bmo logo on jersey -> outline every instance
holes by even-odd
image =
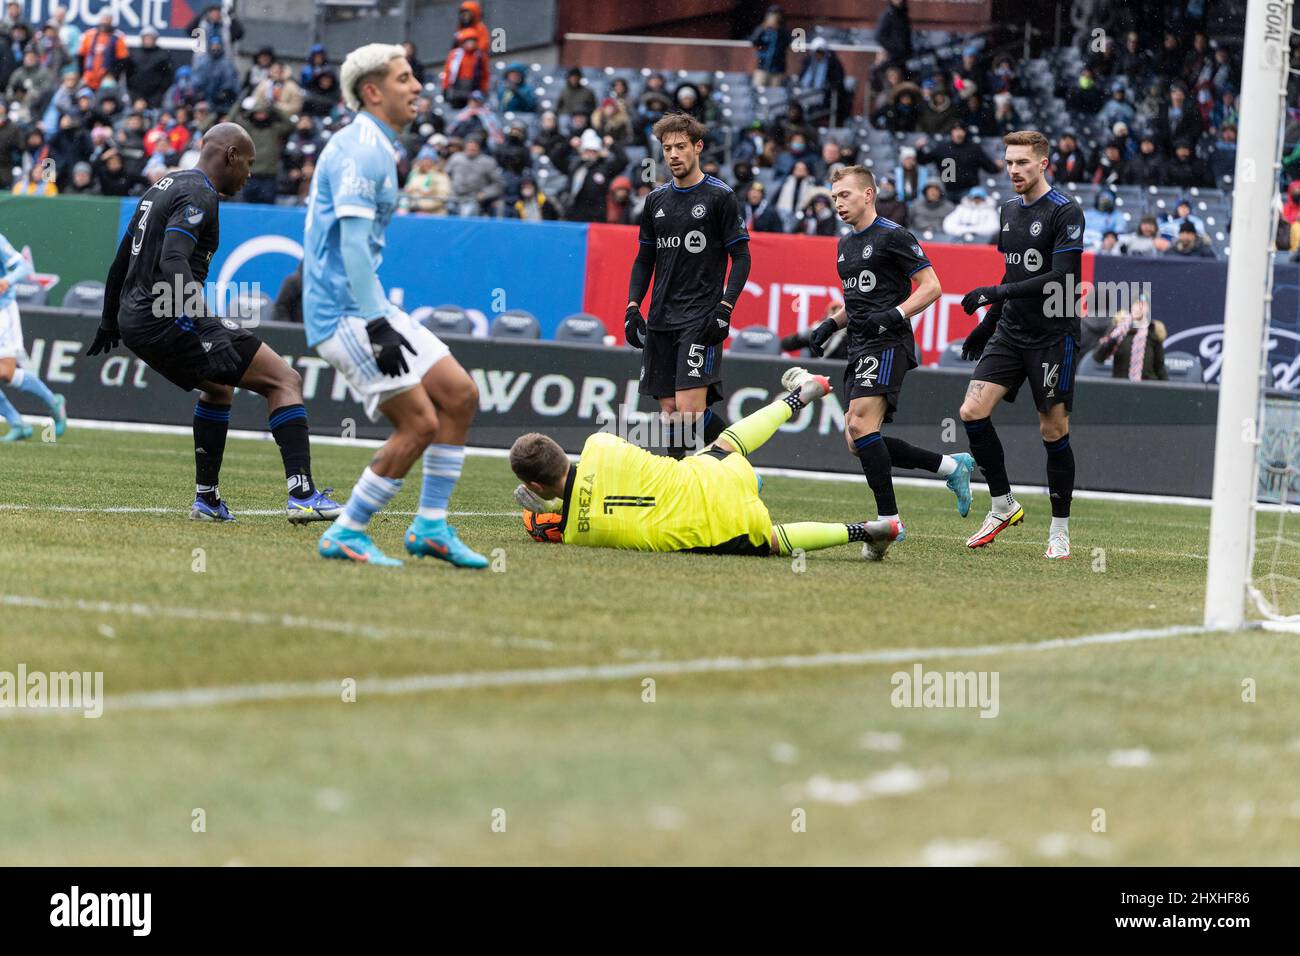
[[[1023,256],[1023,265],[1026,271],[1035,272],[1041,268],[1044,260],[1041,251],[1034,249],[1028,249]],[[1008,252],[1004,254],[1007,265],[1022,265],[1022,255],[1017,252]]]
[[[698,230],[693,230],[685,235],[684,246],[687,251],[694,254],[702,251],[707,247],[707,242],[706,238],[702,232]]]
[[[872,271],[863,269],[857,276],[846,277],[842,279],[842,284],[845,291],[856,289],[861,292],[865,293],[870,292],[875,288],[876,282],[876,277]]]

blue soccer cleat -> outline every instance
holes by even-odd
[[[959,453],[952,456],[957,463],[957,468],[946,480],[946,486],[957,496],[957,509],[960,516],[964,518],[968,515],[972,502],[970,486],[970,479],[975,467],[974,459],[971,455],[964,453]]]
[[[332,487],[315,491],[311,497],[304,499],[299,499],[289,496],[286,509],[289,522],[293,524],[302,524],[318,521],[332,521],[343,511],[344,507],[327,496],[333,491]]]
[[[2,436],[0,436],[0,442],[5,442],[9,443],[26,440],[31,438],[33,434],[33,428],[25,424],[11,424],[8,431]]]
[[[52,409],[56,438],[63,436],[66,430],[67,422],[65,397],[61,394],[55,394]]]
[[[406,549],[410,554],[420,557],[427,556],[437,557],[459,567],[480,569],[488,566],[488,559],[471,549],[460,540],[455,529],[444,519],[432,520],[417,516],[407,530],[404,541]]]
[[[196,497],[191,509],[189,517],[193,520],[198,520],[216,522],[232,522],[236,520],[229,510],[224,500],[218,499],[215,505],[210,504],[201,497]]]
[[[402,565],[403,561],[386,556],[365,533],[342,527],[335,523],[326,530],[318,542],[318,552],[322,558],[348,560],[358,563],[385,567]]]

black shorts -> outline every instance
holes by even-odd
[[[1054,405],[1064,403],[1068,412],[1072,407],[1076,359],[1079,345],[1072,336],[1067,334],[1054,344],[1043,347],[1028,348],[1015,345],[995,336],[988,343],[972,374],[972,380],[989,382],[1007,388],[1005,401],[1014,402],[1020,386],[1028,380],[1036,407],[1041,412],[1046,412]]]
[[[262,342],[233,320],[206,317],[195,320],[186,319],[168,323],[160,330],[149,329],[147,338],[141,341],[139,331],[126,326],[122,330],[122,339],[125,345],[155,371],[185,391],[191,391],[204,382],[234,386],[240,383]]]
[[[705,405],[712,405],[723,398],[720,368],[723,350],[721,345],[707,346],[697,344],[694,340],[697,330],[694,326],[679,329],[647,330],[643,349],[640,379],[640,393],[655,398],[672,397],[679,391],[703,387],[709,388]]]
[[[883,422],[891,422],[898,407],[898,400],[905,374],[915,365],[909,348],[899,345],[880,344],[867,346],[851,352],[844,376],[844,389],[849,401],[858,398],[884,395],[888,404]]]

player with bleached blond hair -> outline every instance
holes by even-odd
[[[385,242],[385,232],[398,201],[398,135],[414,118],[421,89],[401,46],[375,43],[353,50],[342,63],[341,80],[346,106],[358,112],[353,122],[330,139],[320,156],[308,198],[304,241],[303,308],[307,343],[332,365],[358,394],[370,419],[387,418],[394,430],[354,486],[346,507],[317,543],[320,556],[389,567],[403,563],[384,554],[367,533],[370,519],[392,501],[414,461],[423,457],[423,480],[417,515],[404,534],[404,546],[411,555],[437,557],[459,567],[484,568],[488,561],[463,543],[447,520],[448,502],[463,468],[465,439],[479,401],[476,384],[439,338],[388,301],[377,275]]]

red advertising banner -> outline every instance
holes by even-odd
[[[782,336],[806,329],[820,320],[831,301],[843,302],[835,265],[837,239],[755,232],[750,243],[751,269],[746,288],[734,311],[733,330],[762,324]],[[962,339],[976,323],[976,317],[966,316],[959,307],[962,296],[973,287],[998,283],[1003,273],[1002,258],[993,246],[922,243],[944,289],[943,295],[924,312],[912,319],[922,365],[934,365],[948,343]],[[589,226],[583,310],[600,317],[620,342],[631,264],[637,252],[637,228],[628,226],[597,224]],[[1093,281],[1093,255],[1084,254],[1083,281]]]

